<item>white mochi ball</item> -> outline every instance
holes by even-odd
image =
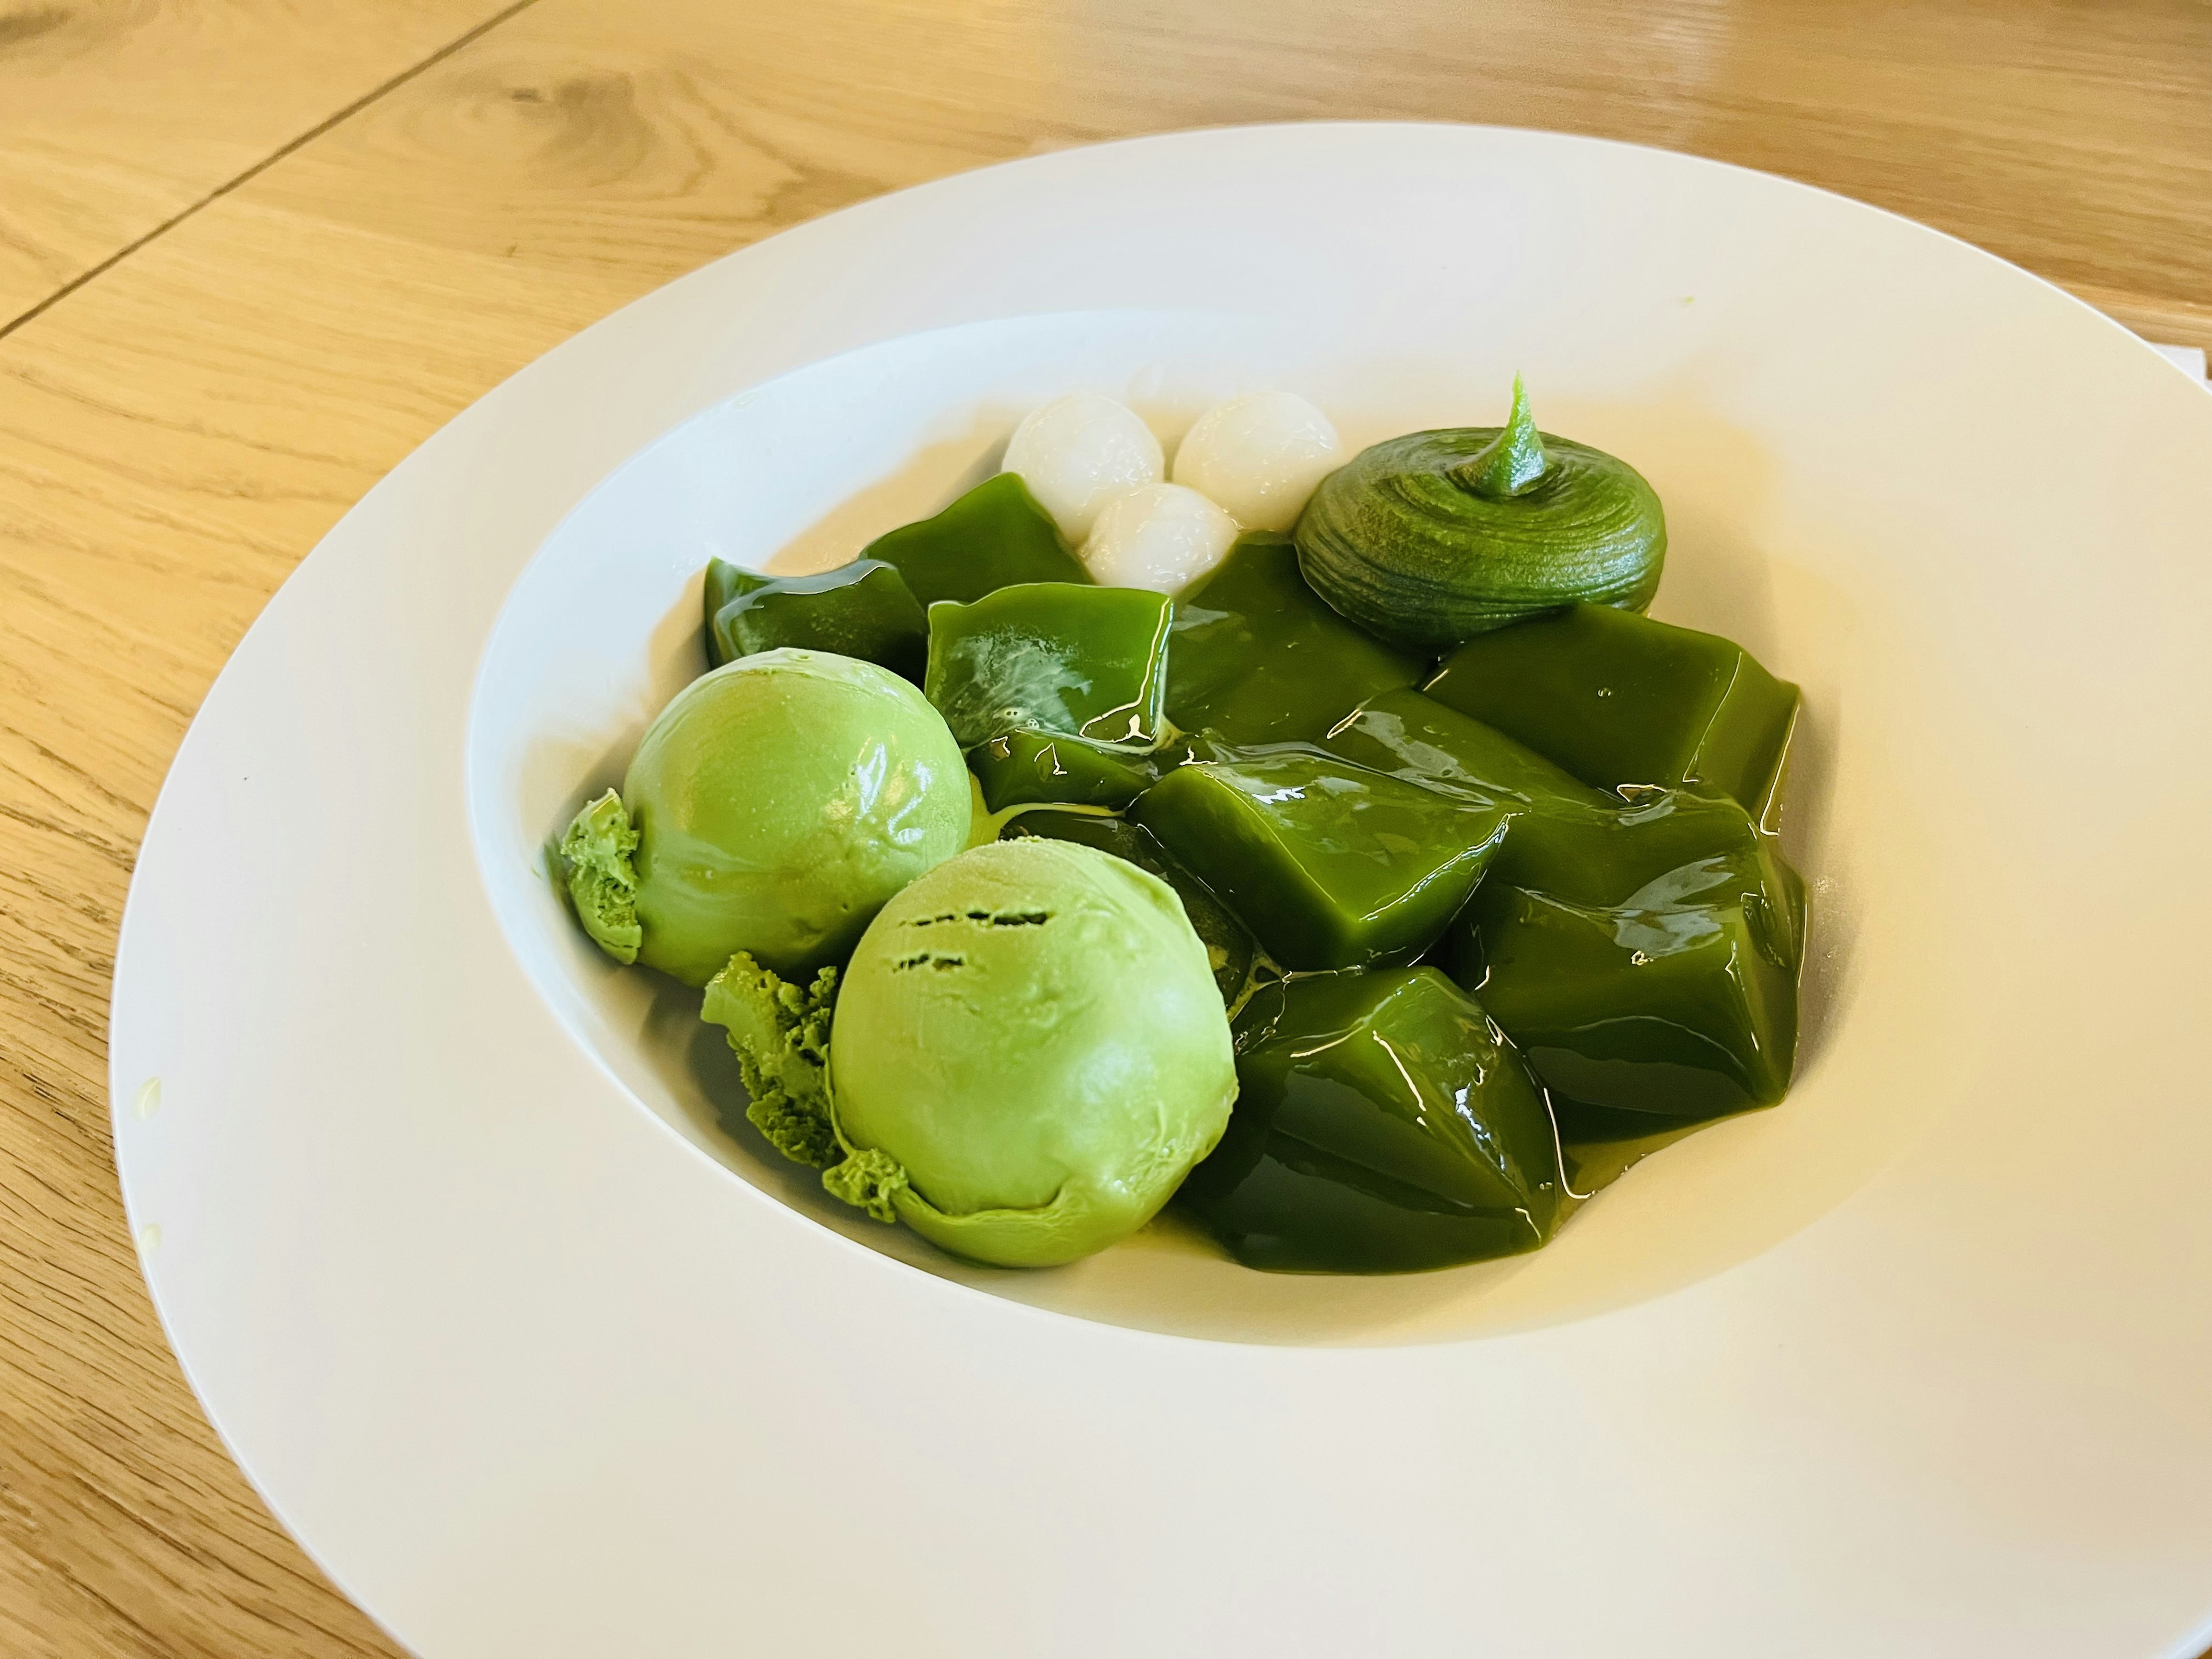
[[[1174,481],[1204,493],[1249,530],[1290,531],[1316,486],[1346,459],[1337,432],[1320,410],[1297,394],[1279,391],[1254,393],[1222,404],[1201,416],[1182,441],[1174,465]]]
[[[1162,448],[1158,438],[1135,413],[1122,404],[1100,394],[1083,393],[1062,398],[1033,410],[1018,426],[1008,443],[1002,470],[1018,474],[1071,542],[1080,544],[1110,498],[1132,489],[1160,483],[1165,476]]]
[[[1103,586],[1143,588],[1170,595],[1217,567],[1240,533],[1237,523],[1215,503],[1196,491],[1175,483],[1154,483],[1120,495],[1106,504],[1079,556],[1095,580]]]

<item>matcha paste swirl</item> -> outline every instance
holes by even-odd
[[[1295,532],[1301,570],[1313,588],[1343,616],[1402,649],[1435,653],[1475,635],[1579,602],[1643,611],[1658,587],[1667,544],[1662,509],[1650,484],[1628,465],[1597,449],[1537,431],[1523,387],[1516,376],[1510,422],[1502,428],[1444,428],[1413,434],[1372,446],[1322,483]]]

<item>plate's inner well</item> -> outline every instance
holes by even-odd
[[[744,1097],[720,1030],[698,1019],[698,993],[655,975],[617,970],[566,915],[546,866],[546,842],[585,799],[617,782],[644,726],[702,667],[700,578],[709,557],[792,573],[838,565],[877,534],[933,511],[995,469],[1008,432],[1027,408],[1070,391],[1097,390],[1127,400],[1171,444],[1197,413],[1224,397],[1276,385],[1295,388],[1328,410],[1352,450],[1399,431],[1498,419],[1486,402],[1517,368],[1486,350],[1479,325],[1401,355],[1366,344],[1334,356],[1297,331],[1216,313],[1089,313],[982,324],[897,339],[815,365],[732,398],[672,432],[611,477],[551,536],[516,586],[484,659],[472,715],[470,789],[478,853],[497,915],[532,978],[570,1032],[650,1112],[741,1182],[822,1227],[915,1267],[1013,1298],[1111,1322],[1232,1340],[1324,1342],[1437,1340],[1577,1316],[1662,1292],[1757,1253],[1824,1212],[1876,1167],[1905,1107],[1899,1091],[1854,1085],[1932,1014],[1912,982],[1934,972],[1933,907],[1901,890],[1896,872],[1927,864],[1885,848],[1881,903],[1866,904],[1850,878],[1875,838],[1913,843],[1912,814],[1894,802],[1870,810],[1900,730],[1882,726],[1906,688],[1858,674],[1881,617],[1835,574],[1835,550],[1791,521],[1762,487],[1768,465],[1752,442],[1679,388],[1628,379],[1601,398],[1559,368],[1547,374],[1547,422],[1624,457],[1657,486],[1671,526],[1668,574],[1653,615],[1729,635],[1804,690],[1783,835],[1815,896],[1796,1081],[1781,1107],[1723,1124],[1646,1161],[1534,1255],[1401,1278],[1289,1277],[1243,1269],[1170,1210],[1133,1241],[1068,1268],[1021,1273],[968,1266],[825,1197],[813,1173],[777,1157],[743,1120]],[[1883,984],[1882,1013],[1856,988]]]

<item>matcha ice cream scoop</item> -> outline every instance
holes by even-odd
[[[790,980],[843,959],[885,900],[965,844],[970,823],[970,788],[961,754],[943,720],[914,686],[882,666],[826,653],[781,648],[744,658],[698,678],[674,697],[644,735],[617,798],[604,795],[580,812],[560,846],[568,888],[586,929],[617,959],[640,962],[702,987],[739,951]]]
[[[1133,865],[1076,842],[1025,839],[981,845],[935,867],[884,906],[863,937],[845,973],[830,1041],[830,1096],[837,1135],[852,1156],[824,1179],[832,1191],[887,1219],[894,1214],[944,1249],[1000,1266],[1047,1266],[1069,1261],[1111,1244],[1148,1221],[1222,1135],[1237,1087],[1230,1030],[1206,954],[1171,887]]]

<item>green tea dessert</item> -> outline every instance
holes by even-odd
[[[1260,990],[1237,1024],[1239,1098],[1220,1147],[1194,1172],[1177,1200],[1246,1265],[1275,1271],[1370,1273],[1421,1270],[1531,1250],[1546,1242],[1563,1212],[1563,1185],[1551,1121],[1539,1085],[1481,1007],[1433,968],[1299,978]]]
[[[895,1217],[949,1252],[1000,1266],[1037,1267],[1066,1262],[1109,1245],[1148,1221],[1220,1136],[1237,1089],[1231,1033],[1205,950],[1167,884],[1119,858],[1073,842],[1025,837],[976,847],[924,875],[882,909],[854,953],[844,977],[830,1042],[831,1110],[848,1159],[824,1176],[828,1189],[886,1219]]]
[[[1198,738],[1201,756],[1223,758],[1234,747],[1320,738],[1361,701],[1389,689],[1414,685],[1424,665],[1353,627],[1321,599],[1299,573],[1296,550],[1287,536],[1255,533],[1239,538],[1220,567],[1177,600],[1169,656],[1166,713],[1176,728]]]
[[[1328,417],[1288,392],[1253,393],[1209,412],[1186,434],[1169,485],[1146,419],[1097,393],[1064,398],[1022,423],[1000,475],[821,575],[773,578],[711,561],[702,596],[710,670],[653,722],[623,781],[579,811],[559,844],[558,874],[583,927],[605,953],[704,987],[701,1018],[724,1029],[745,1089],[729,1101],[783,1157],[819,1170],[825,1193],[971,1261],[1011,1267],[1065,1264],[1127,1237],[1173,1198],[1241,1264],[1275,1272],[1376,1273],[1435,1269],[1540,1248],[1583,1200],[1650,1152],[1715,1121],[1779,1101],[1795,1064],[1807,890],[1773,836],[1800,694],[1731,641],[1645,618],[1667,550],[1663,514],[1648,483],[1621,460],[1539,430],[1519,380],[1504,426],[1411,433],[1343,459]]]
[[[1582,605],[1471,641],[1444,662],[1425,694],[1540,750],[1591,786],[1609,791],[1697,785],[1731,795],[1759,818],[1778,783],[1799,701],[1798,687],[1771,676],[1745,649],[1725,639],[1600,606]]]
[[[1175,890],[1195,933],[1204,945],[1224,1003],[1234,1006],[1253,974],[1256,945],[1249,932],[1206,887],[1171,859],[1154,835],[1143,826],[1116,816],[1047,810],[1021,813],[1010,819],[1000,834],[1002,840],[1031,836],[1075,842],[1121,857],[1165,881]]]
[[[1436,940],[1469,896],[1503,838],[1508,817],[1501,808],[1478,808],[1314,751],[1287,751],[1177,768],[1138,800],[1133,813],[1176,860],[1223,900],[1284,968],[1310,971],[1412,962]]]
[[[1553,804],[1515,821],[1486,881],[1453,932],[1453,973],[1521,1048],[1554,1097],[1563,1138],[1577,1143],[1658,1133],[1778,1102],[1790,1080],[1796,1035],[1796,988],[1804,918],[1803,885],[1734,800],[1668,791],[1620,811]]]
[[[1146,590],[1047,582],[1005,586],[970,604],[940,603],[931,607],[927,693],[964,749],[1018,729],[1059,733],[1146,750],[1159,741],[1171,601]]]
[[[1042,803],[1124,807],[1157,780],[1159,766],[1152,753],[1054,732],[1023,729],[998,735],[969,750],[968,760],[989,811],[995,813],[1018,805]]]
[[[866,546],[860,556],[895,566],[915,598],[926,607],[939,601],[972,602],[1002,586],[1036,582],[1089,584],[1091,578],[1052,519],[1018,475],[1003,472],[975,487],[937,515],[891,531]]]
[[[709,563],[705,580],[706,635],[710,666],[774,649],[791,647],[827,652],[879,664],[916,684],[921,684],[927,661],[927,615],[895,568],[878,561],[860,560],[825,573],[793,577],[766,577],[716,559]]]
[[[1370,447],[1322,483],[1298,522],[1296,537],[1302,570],[1316,592],[1350,620],[1405,651],[1432,653],[1527,617],[1581,601],[1642,611],[1659,583],[1666,545],[1663,514],[1656,494],[1635,470],[1601,451],[1538,431],[1517,377],[1510,416],[1505,428],[1450,428],[1411,434]]]
[[[887,898],[966,844],[972,808],[964,765],[945,722],[912,685],[879,665],[822,653],[783,649],[745,658],[698,678],[675,696],[644,735],[617,797],[610,791],[580,811],[559,845],[566,887],[586,929],[617,960],[639,962],[701,987],[741,951],[786,978],[801,979],[843,958]]]

